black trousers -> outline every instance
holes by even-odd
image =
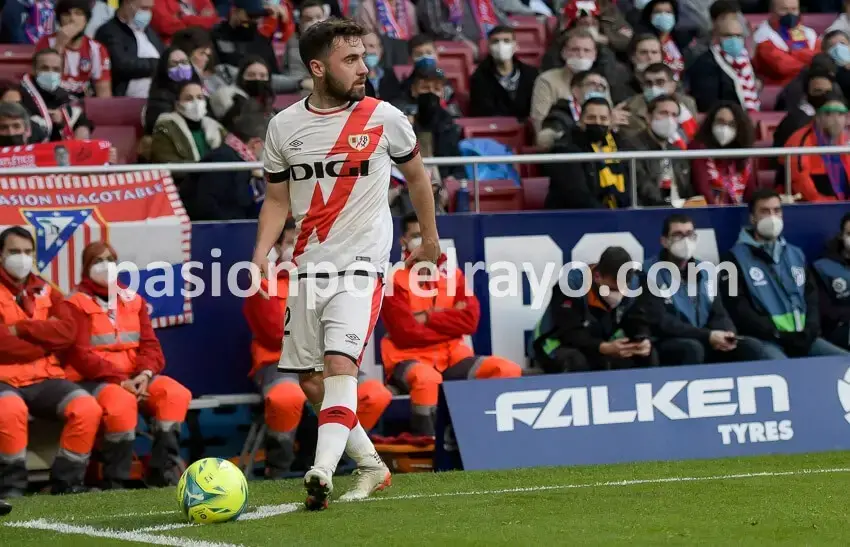
[[[769,359],[761,342],[753,338],[745,337],[738,341],[735,349],[725,352],[716,350],[709,345],[695,339],[677,338],[672,338],[660,341],[658,345],[660,356],[661,364],[667,366],[746,361]]]

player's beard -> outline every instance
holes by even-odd
[[[361,101],[365,96],[365,82],[352,84],[347,90],[342,82],[334,77],[329,71],[325,78],[325,93],[329,96],[342,102],[349,101]]]

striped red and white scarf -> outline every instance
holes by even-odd
[[[733,81],[741,106],[746,110],[750,112],[760,111],[761,105],[758,94],[757,82],[749,56],[746,52],[736,58],[732,57],[715,44],[712,48],[712,52],[719,66]]]

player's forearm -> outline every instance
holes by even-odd
[[[422,237],[425,239],[437,241],[438,237],[435,214],[435,202],[430,179],[427,175],[427,171],[423,169],[420,174],[408,180],[408,185],[411,201],[419,221]]]
[[[266,257],[282,232],[289,213],[289,205],[288,194],[285,196],[273,195],[268,192],[259,214],[258,225],[258,233],[255,248],[255,257]]]

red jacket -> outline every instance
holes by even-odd
[[[50,294],[51,302],[50,319],[46,321],[36,320],[21,321],[15,324],[16,335],[12,335],[8,326],[0,326],[0,365],[26,363],[65,349],[73,344],[76,336],[76,328],[73,314],[60,291],[53,289]],[[47,284],[44,280],[33,274],[28,277],[23,285],[19,285],[0,267],[0,282],[14,294],[23,294],[21,306],[28,315],[32,316],[33,294]]]
[[[774,25],[768,20],[760,24],[753,36],[756,43],[753,65],[755,73],[763,80],[765,85],[786,85],[798,75],[802,69],[808,66],[815,54],[821,51],[821,40],[813,30],[800,24],[794,29],[794,33],[798,40],[790,45],[779,33]]]
[[[91,349],[91,319],[84,311],[68,304],[74,316],[77,324],[75,344],[66,352],[62,356],[62,363],[73,368],[86,379],[96,379],[113,382],[120,382],[129,378],[116,375],[116,369],[111,362],[94,353]],[[160,373],[165,368],[165,360],[160,343],[154,331],[147,309],[147,305],[144,301],[139,311],[140,336],[138,349],[136,350],[134,375],[147,370],[151,371],[154,375]],[[95,293],[85,280],[76,290],[91,295]]]
[[[278,278],[276,295],[265,298],[258,293],[253,294],[244,300],[243,311],[253,336],[251,352],[252,356],[252,366],[249,376],[253,376],[260,368],[273,362],[279,361],[284,333],[284,320],[286,301],[288,294],[288,272],[281,271]],[[261,289],[268,294],[269,283],[264,279],[261,283]]]
[[[435,344],[448,342],[472,334],[476,331],[480,317],[480,304],[476,297],[467,287],[462,272],[456,271],[456,290],[453,302],[454,307],[463,301],[465,308],[444,308],[439,311],[427,311],[427,321],[423,324],[418,321],[413,314],[423,310],[414,310],[411,301],[412,294],[407,284],[409,277],[396,274],[392,280],[392,295],[388,290],[383,302],[381,315],[385,327],[395,347],[402,349],[425,347]]]
[[[210,31],[221,19],[217,13],[213,4],[210,0],[186,0],[182,3],[178,0],[155,0],[152,15],[151,26],[157,32],[164,42],[169,43],[173,35],[179,31],[194,26],[200,27]]]

